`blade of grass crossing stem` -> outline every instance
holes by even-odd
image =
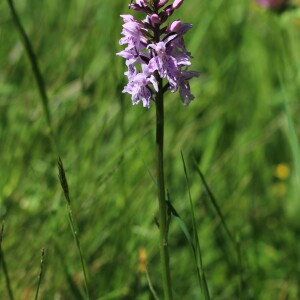
[[[200,271],[200,281],[203,294],[204,294],[205,300],[210,299],[209,291],[208,288],[204,271],[203,264],[202,256],[198,234],[197,229],[195,216],[193,204],[191,195],[190,188],[187,171],[183,154],[181,151],[181,157],[182,159],[185,176],[189,196],[190,208],[192,217],[193,237],[193,241],[195,249],[195,256],[196,264],[199,265]]]
[[[201,288],[202,282],[201,284],[201,279],[199,267],[197,261],[196,248],[192,237],[190,234],[187,226],[178,213],[172,205],[170,201],[169,194],[168,197],[168,203],[172,212],[172,214],[182,231],[186,238],[192,249],[193,254],[195,261],[196,268],[198,281]]]
[[[43,272],[44,263],[45,253],[45,249],[43,248],[42,247],[41,254],[40,271],[38,279],[37,290],[36,288],[35,300],[39,299],[38,298],[39,291],[41,283]]]
[[[77,249],[80,257],[82,269],[84,277],[84,282],[86,294],[86,299],[90,299],[89,295],[88,286],[88,281],[86,269],[85,264],[83,257],[81,246],[77,231],[75,229],[75,221],[73,217],[71,206],[71,200],[70,200],[68,184],[64,169],[63,164],[60,158],[58,160],[58,165],[59,177],[66,201],[68,214],[68,218],[70,226],[74,239],[76,243]]]
[[[7,267],[4,256],[4,253],[2,249],[2,244],[4,228],[4,223],[2,223],[0,235],[0,267],[2,264],[5,279],[6,283],[6,287],[8,292],[9,298],[10,300],[14,300],[14,298],[10,282],[10,280]]]
[[[178,224],[180,228],[185,236],[192,250],[194,259],[195,260],[195,264],[197,275],[198,282],[200,286],[201,290],[204,294],[205,295],[205,299],[210,299],[208,289],[206,284],[206,290],[203,289],[203,280],[206,283],[205,275],[203,271],[202,273],[198,262],[198,258],[196,247],[192,236],[190,235],[189,230],[187,226],[171,203],[169,194],[167,194],[167,200],[169,207],[170,210],[173,217]],[[201,276],[204,277],[204,280],[201,279]]]

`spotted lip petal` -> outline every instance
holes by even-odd
[[[138,73],[133,76],[130,79],[129,83],[124,87],[123,92],[124,93],[128,93],[132,95],[132,101],[134,105],[138,104],[141,100],[142,102],[144,107],[150,108],[150,101],[152,96],[152,92],[150,88],[148,87],[149,83],[154,82],[152,81],[156,79],[152,76],[149,80],[144,73]]]

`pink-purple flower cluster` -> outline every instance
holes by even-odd
[[[258,4],[264,7],[271,8],[278,8],[288,3],[288,0],[256,0]]]
[[[119,41],[120,45],[126,45],[126,49],[116,54],[125,58],[128,69],[125,74],[128,78],[128,83],[124,88],[123,92],[131,94],[133,104],[138,104],[141,100],[144,107],[149,108],[151,100],[156,100],[157,93],[162,93],[169,89],[172,93],[178,91],[185,106],[187,106],[194,98],[190,91],[189,79],[198,76],[198,72],[192,71],[188,71],[191,55],[186,49],[183,36],[193,25],[182,23],[179,19],[170,23],[166,23],[168,19],[176,9],[178,9],[184,0],[174,0],[172,4],[166,5],[170,0],[136,0],[135,3],[128,4],[130,9],[147,14],[145,20],[137,20],[131,15],[120,15],[124,22],[122,33],[123,37]]]

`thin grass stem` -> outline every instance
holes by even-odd
[[[154,288],[151,280],[149,274],[148,270],[146,268],[146,277],[150,291],[152,295],[155,300],[160,300]]]
[[[75,219],[74,221],[71,205],[71,200],[69,195],[69,191],[68,184],[64,169],[63,164],[60,158],[59,158],[57,163],[58,163],[59,178],[64,194],[66,201],[67,208],[68,214],[68,218],[70,226],[76,245],[80,258],[83,273],[84,277],[84,283],[86,295],[86,299],[90,299],[88,287],[88,279],[85,262],[83,256],[82,250],[79,237],[76,229]]]
[[[8,270],[4,256],[4,253],[2,249],[2,244],[4,228],[4,223],[2,223],[0,235],[0,265],[2,265],[5,279],[7,291],[8,291],[9,298],[10,300],[14,300],[13,292],[11,286],[10,279],[9,275]]]
[[[239,280],[239,299],[245,299],[245,297],[243,296],[245,293],[246,288],[245,283],[243,276],[243,271],[242,258],[241,247],[240,238],[238,234],[236,237],[236,246],[238,258],[238,262]]]
[[[40,271],[38,279],[38,282],[36,290],[35,299],[36,300],[38,299],[38,296],[41,283],[43,272],[44,263],[45,255],[45,249],[43,248],[42,247],[41,254]]]
[[[209,300],[210,296],[207,283],[205,274],[203,266],[202,252],[201,251],[199,238],[197,230],[196,221],[193,205],[189,182],[188,177],[187,170],[184,158],[182,151],[181,154],[184,170],[186,182],[188,190],[190,206],[192,218],[193,236],[193,242],[192,246],[194,255],[198,278],[205,300]]]
[[[198,167],[196,162],[194,162],[196,169],[197,173],[199,176],[204,186],[207,193],[208,193],[209,197],[210,198],[214,208],[216,211],[228,236],[233,244],[234,245],[236,246],[236,244],[235,240],[226,223],[220,208],[217,202],[215,197],[212,192],[208,184],[207,183],[205,178],[199,167]]]
[[[44,79],[38,63],[37,57],[34,51],[30,41],[22,24],[13,3],[13,0],[7,0],[11,12],[12,18],[17,29],[19,33],[27,55],[32,68],[33,74],[37,85],[41,100],[44,113],[49,130],[50,134],[49,136],[55,157],[59,157],[59,149],[55,135],[52,125],[51,116],[48,103],[49,103]],[[69,195],[66,191],[67,187],[67,182],[65,178],[65,182],[61,182],[67,202],[68,213],[68,217],[70,225],[76,244],[79,254],[81,262],[83,272],[84,276],[86,295],[87,299],[89,299],[89,296],[87,280],[87,274],[84,262],[80,244],[75,228],[75,224],[74,219],[72,213]],[[58,160],[59,171],[63,171],[63,173],[59,173],[60,179],[62,179],[61,174],[64,174],[62,162],[60,158]]]
[[[194,162],[196,169],[197,172],[205,188],[206,192],[207,192],[215,210],[216,210],[217,214],[221,220],[221,222],[225,230],[225,231],[233,245],[236,253],[238,267],[239,283],[239,299],[242,299],[242,294],[245,293],[245,290],[240,290],[245,287],[245,282],[243,278],[243,273],[241,255],[241,249],[240,238],[239,236],[236,240],[227,225],[224,217],[218,204],[216,199],[207,182],[204,176],[199,167],[198,167],[196,162]]]

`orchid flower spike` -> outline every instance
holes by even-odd
[[[122,37],[119,41],[120,45],[126,45],[125,49],[117,54],[125,59],[125,63],[128,69],[125,73],[128,79],[128,84],[124,87],[123,92],[131,94],[133,105],[142,102],[144,107],[149,108],[151,100],[156,101],[156,96],[158,92],[163,93],[167,91],[175,92],[179,91],[179,96],[186,107],[194,98],[190,91],[189,81],[194,77],[198,77],[199,73],[194,71],[189,71],[191,54],[187,51],[184,41],[184,35],[193,25],[184,23],[179,20],[166,24],[170,15],[181,6],[184,0],[175,0],[170,4],[165,6],[169,0],[158,0],[154,1],[144,0],[135,0],[135,3],[130,3],[129,8],[144,14],[145,18],[142,20],[137,20],[131,15],[121,15],[123,22]],[[159,86],[158,82],[163,82],[164,86]]]

